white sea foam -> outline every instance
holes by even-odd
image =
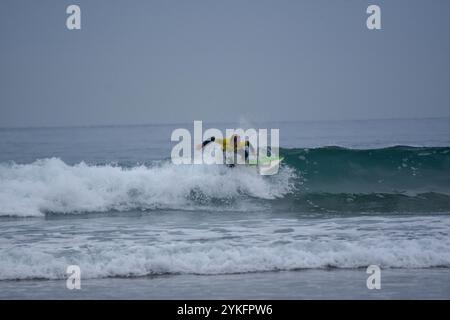
[[[0,164],[0,216],[39,216],[47,212],[69,213],[88,212],[103,212],[111,210],[154,209],[197,209],[201,203],[209,203],[208,199],[214,199],[231,204],[236,197],[243,196],[267,199],[281,197],[293,189],[289,180],[293,173],[287,167],[279,174],[269,178],[260,176],[251,168],[238,167],[232,170],[220,166],[196,165],[184,165],[178,166],[168,163],[151,167],[141,166],[129,168],[108,165],[94,166],[83,163],[71,166],[56,158],[35,161],[31,164],[22,165],[12,164]]]
[[[450,217],[384,218],[343,218],[302,221],[295,219],[278,219],[242,221],[227,221],[191,224],[184,226],[172,216],[171,223],[156,224],[143,221],[130,221],[125,217],[126,224],[117,229],[117,222],[109,225],[110,219],[103,218],[104,223],[84,223],[80,225],[64,225],[65,218],[55,226],[45,227],[45,234],[35,224],[32,229],[24,222],[27,232],[18,232],[17,225],[5,231],[5,239],[0,241],[0,280],[11,279],[62,279],[66,277],[65,270],[68,265],[75,264],[80,266],[83,278],[96,278],[120,276],[142,276],[156,274],[220,274],[300,269],[305,268],[357,268],[375,264],[383,268],[413,268],[450,267],[450,240],[448,233],[450,226]]]

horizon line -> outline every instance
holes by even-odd
[[[28,126],[24,125],[14,126],[0,126],[0,130],[15,129],[47,129],[80,128],[91,128],[114,127],[128,127],[151,126],[160,126],[184,124],[196,121],[201,121],[209,123],[223,124],[230,123],[235,123],[240,121],[230,121],[232,120],[224,121],[200,120],[188,120],[190,121],[158,122],[136,123],[130,123],[90,124],[53,125],[32,125]],[[422,120],[445,119],[450,119],[450,116],[431,116],[429,117],[422,117],[418,118],[412,117],[371,118],[341,119],[326,119],[316,120],[312,119],[298,120],[272,120],[252,121],[256,123],[266,123],[270,122],[279,123],[311,122],[338,122],[361,121],[371,121],[394,120]]]

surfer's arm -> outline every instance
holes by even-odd
[[[203,148],[210,143],[215,141],[216,140],[214,136],[210,137],[212,138],[206,140],[201,143],[203,144],[199,144],[197,147],[197,149],[201,149]]]

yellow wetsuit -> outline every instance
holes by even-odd
[[[229,139],[231,138],[219,139],[221,138],[217,138],[213,141],[216,143],[220,145],[223,151],[227,152],[234,151],[235,147],[233,142]],[[245,149],[246,145],[245,141],[239,141],[237,144],[236,148],[237,150],[241,150]]]

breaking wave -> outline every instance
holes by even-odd
[[[147,166],[95,165],[83,163],[70,165],[57,158],[38,160],[30,164],[0,163],[0,216],[41,216],[47,213],[79,213],[142,210],[172,209],[177,210],[225,210],[246,211],[270,209],[275,210],[305,212],[450,212],[450,147],[406,147],[399,146],[381,149],[360,150],[331,147],[308,149],[304,148],[284,149],[280,151],[285,160],[278,174],[273,176],[259,176],[254,168],[238,166],[232,169],[215,165],[191,165],[175,166],[165,159]]]

